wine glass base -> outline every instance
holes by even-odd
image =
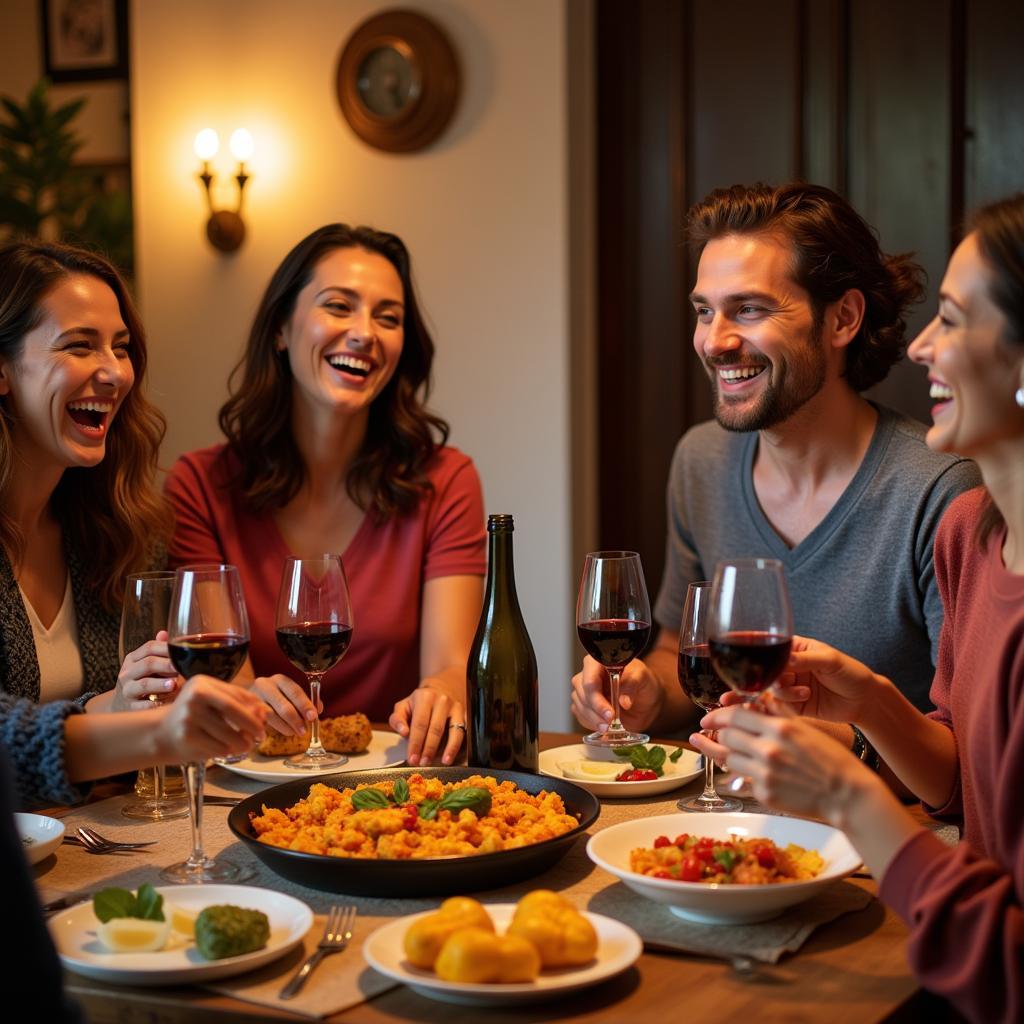
[[[164,799],[158,802],[154,800],[146,800],[129,803],[124,806],[121,812],[123,817],[136,820],[160,821],[178,819],[189,816],[188,800],[183,797],[179,799]]]
[[[348,762],[347,756],[324,751],[325,752],[311,755],[308,751],[296,757],[286,758],[284,762],[285,767],[300,770],[320,770],[331,767],[338,767]]]
[[[248,867],[244,868],[224,858],[213,859],[209,858],[197,866],[192,866],[186,861],[164,868],[160,873],[161,880],[173,884],[230,883],[244,881],[252,877],[254,872]]]
[[[649,735],[624,730],[620,732],[593,732],[583,737],[583,743],[592,746],[602,748],[611,748],[647,744],[650,739]]]
[[[230,755],[222,757],[214,757],[212,760],[214,764],[223,765],[235,764],[245,760],[248,755],[241,754],[239,755]]]
[[[725,798],[718,796],[714,799],[704,799],[702,795],[687,799],[682,799],[677,802],[677,808],[681,811],[693,811],[709,813],[722,812],[734,812],[743,810],[744,805],[740,799]]]

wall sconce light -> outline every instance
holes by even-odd
[[[235,209],[215,210],[211,192],[214,176],[210,170],[210,162],[219,150],[219,139],[216,131],[208,127],[198,133],[194,142],[194,151],[202,163],[202,171],[198,176],[203,185],[210,214],[206,227],[208,239],[214,247],[223,252],[232,252],[239,248],[245,236],[245,226],[241,213],[244,189],[249,178],[244,165],[254,152],[254,143],[251,133],[243,127],[234,131],[230,139],[229,148],[239,163],[235,177],[238,187],[238,196]]]

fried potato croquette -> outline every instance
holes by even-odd
[[[359,754],[367,750],[372,740],[372,727],[368,718],[361,712],[351,715],[320,719],[320,736],[322,744],[328,751],[349,754]],[[308,748],[312,727],[308,727],[303,736],[287,736],[268,726],[264,740],[256,748],[259,754],[272,757],[292,755],[302,753]]]

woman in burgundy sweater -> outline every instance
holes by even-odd
[[[881,884],[880,895],[908,923],[910,964],[926,987],[952,1001],[971,1020],[1024,1021],[1024,697],[1024,193],[982,209],[950,261],[939,295],[939,314],[910,346],[910,357],[929,367],[934,422],[926,438],[930,447],[975,458],[986,486],[963,495],[947,510],[935,542],[935,569],[946,613],[931,698],[937,710],[924,717],[885,678],[830,647],[812,640],[796,640],[789,674],[773,703],[780,715],[761,715],[736,706],[711,713],[700,724],[718,731],[718,744],[696,734],[692,743],[753,779],[755,796],[778,809],[825,818],[845,831]],[[819,730],[791,713],[854,723],[895,773],[937,817],[958,823],[964,841],[948,848],[912,818],[875,772]]]

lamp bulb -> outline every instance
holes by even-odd
[[[196,135],[194,142],[194,150],[197,157],[204,162],[211,160],[217,154],[219,147],[219,139],[216,131],[211,128],[205,128]]]
[[[232,134],[230,140],[230,149],[235,158],[242,164],[252,157],[255,148],[253,138],[250,132],[244,128],[238,128]]]

